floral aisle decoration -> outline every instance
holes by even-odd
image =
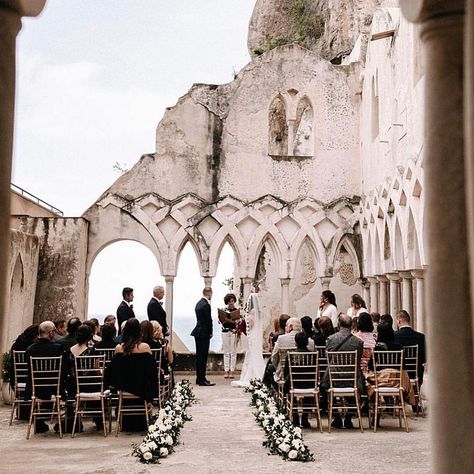
[[[194,402],[195,398],[189,380],[184,380],[177,383],[174,388],[170,397],[163,408],[159,410],[158,415],[148,427],[148,431],[141,444],[135,445],[132,454],[137,457],[141,462],[149,464],[159,462],[159,459],[167,456],[174,451],[174,447],[178,442],[180,432],[186,421],[192,420],[192,417],[186,413],[186,409]]]
[[[279,407],[269,388],[260,380],[255,379],[251,381],[247,390],[251,393],[252,397],[251,405],[256,407],[255,417],[257,422],[264,430],[267,438],[263,445],[268,448],[271,454],[278,454],[286,460],[305,462],[314,461],[313,455],[307,446],[303,442],[301,429],[294,426]]]

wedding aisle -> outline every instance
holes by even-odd
[[[181,441],[173,455],[162,461],[162,468],[168,473],[178,474],[231,473],[251,473],[266,474],[292,471],[300,473],[319,471],[314,463],[287,463],[277,456],[268,456],[267,450],[263,447],[264,433],[254,420],[253,409],[249,406],[250,395],[241,388],[231,387],[230,382],[220,377],[210,377],[217,385],[213,387],[193,386],[198,402],[188,410],[194,420],[186,423],[182,433]]]

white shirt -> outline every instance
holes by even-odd
[[[322,313],[320,309],[318,311],[318,317],[322,317],[325,316],[330,318],[335,329],[337,326],[337,321],[339,313],[335,305],[330,304],[327,308],[322,311]]]
[[[158,299],[159,298],[157,298],[153,296],[151,297],[154,299],[162,305],[163,305],[163,301]]]
[[[368,310],[365,308],[361,308],[354,313],[354,309],[352,306],[348,309],[346,314],[352,318],[357,317],[362,313],[364,312],[368,313]]]

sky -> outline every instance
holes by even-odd
[[[24,18],[17,45],[17,87],[14,154],[12,182],[60,209],[68,216],[80,216],[119,176],[113,164],[129,168],[144,154],[154,152],[156,127],[166,107],[173,106],[189,89],[193,83],[225,84],[250,61],[246,44],[248,24],[256,0],[68,0],[48,0],[42,15],[32,19]],[[156,261],[147,248],[132,242],[119,242],[104,249],[93,265],[90,283],[89,315],[114,312],[119,303],[122,285],[135,287],[138,313],[145,313],[152,287],[163,282]],[[181,319],[194,319],[193,309],[204,284],[198,273],[195,258],[190,248],[185,248],[176,280],[174,312]],[[222,256],[218,271],[226,278],[232,274],[233,255],[228,248]],[[226,289],[216,277],[215,291],[221,296]],[[123,275],[124,254],[127,261],[127,274]]]

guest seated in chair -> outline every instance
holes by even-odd
[[[105,382],[106,386],[111,386],[119,390],[130,393],[150,403],[158,396],[158,376],[156,368],[156,362],[153,356],[149,345],[141,341],[140,322],[135,318],[130,318],[125,324],[122,335],[122,343],[116,346],[116,354],[107,368],[105,374]],[[122,427],[123,431],[143,431],[147,429],[144,417],[139,415],[124,417]]]
[[[145,320],[140,322],[141,338],[142,342],[148,344],[151,349],[161,349],[162,345],[160,341],[154,339],[154,328],[150,320]]]
[[[101,332],[102,340],[94,345],[94,349],[115,349],[117,345],[116,338],[116,330],[115,326],[109,325],[104,325]]]

